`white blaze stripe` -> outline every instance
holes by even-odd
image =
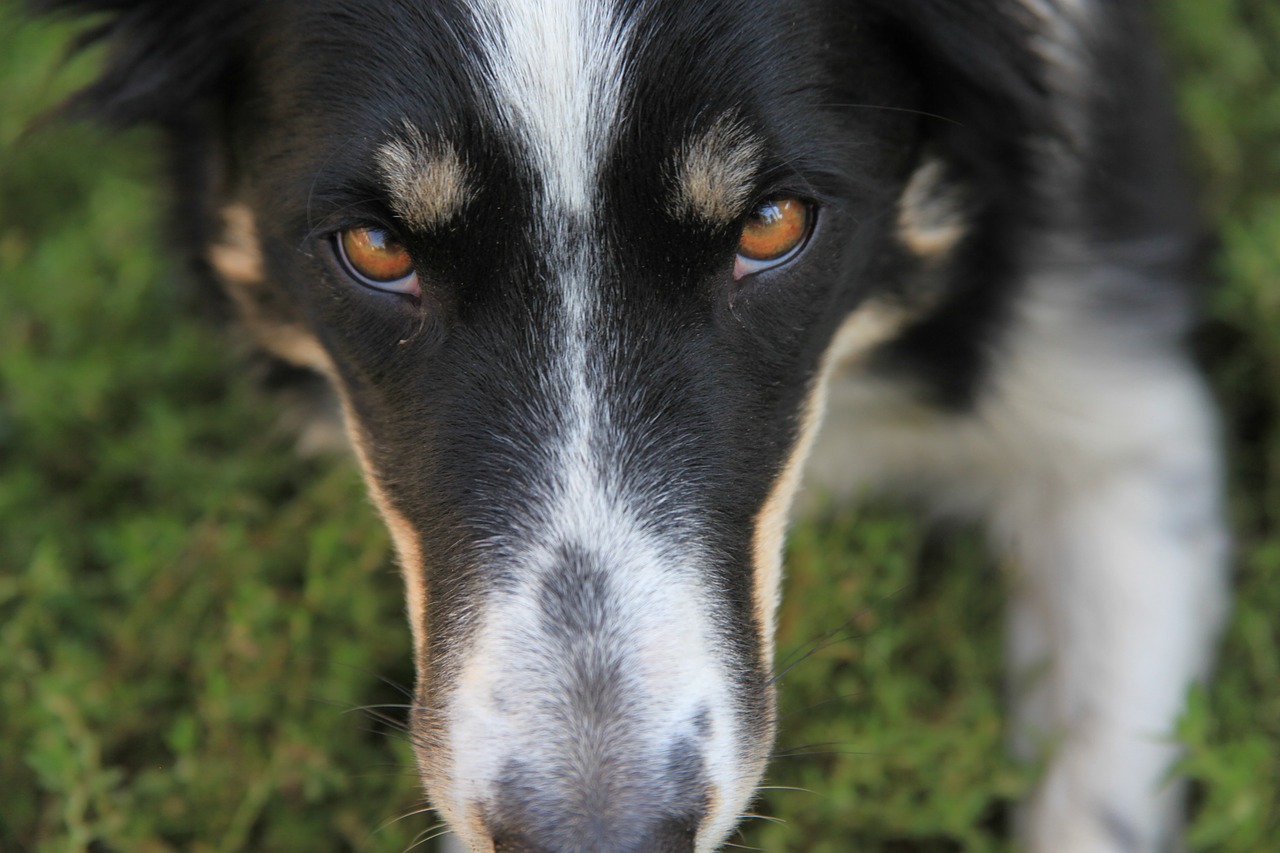
[[[574,482],[582,475],[592,476],[591,427],[602,411],[588,388],[587,330],[597,302],[592,280],[591,249],[581,242],[571,258],[564,256],[570,245],[566,228],[571,214],[586,212],[595,198],[600,166],[604,161],[619,110],[627,29],[616,17],[610,0],[476,0],[474,12],[499,114],[526,146],[543,185],[541,240],[551,254],[554,284],[561,289],[562,312],[560,373],[551,392],[569,389],[568,413],[572,426],[565,446],[566,486],[587,496]]]
[[[475,0],[474,12],[500,116],[524,141],[545,184],[547,196],[543,203],[570,211],[585,211],[592,200],[595,182],[618,112],[627,29],[615,16],[609,0]]]
[[[499,564],[514,564],[518,585],[493,597],[481,616],[476,641],[462,670],[449,712],[449,740],[453,745],[452,792],[435,792],[442,809],[457,826],[476,825],[466,817],[496,794],[494,787],[507,763],[517,759],[530,766],[564,772],[576,724],[598,725],[600,721],[566,719],[561,695],[573,664],[548,658],[554,644],[541,623],[540,589],[545,578],[560,569],[564,547],[579,547],[602,562],[597,568],[609,577],[612,629],[602,653],[619,652],[630,661],[622,683],[632,703],[627,710],[633,742],[624,745],[639,769],[648,767],[659,797],[668,749],[696,735],[694,722],[704,709],[709,712],[710,735],[700,743],[705,776],[718,795],[699,839],[699,851],[709,850],[732,826],[753,789],[760,768],[744,762],[730,681],[722,663],[727,655],[713,629],[716,605],[699,572],[707,557],[685,542],[652,535],[643,523],[644,501],[602,478],[603,454],[627,439],[613,432],[610,401],[595,380],[605,375],[589,342],[589,320],[598,308],[590,275],[592,250],[584,241],[570,256],[561,255],[551,274],[563,301],[557,366],[542,393],[558,398],[565,422],[557,472],[544,497],[546,525],[521,542],[495,542],[489,558]],[[550,773],[547,790],[554,792],[560,772]]]
[[[552,534],[557,541],[594,543],[608,527],[620,524],[620,514],[610,511],[611,497],[603,495],[594,453],[601,445],[621,438],[598,434],[609,421],[607,401],[591,387],[590,326],[600,306],[592,273],[599,267],[588,239],[570,240],[568,230],[572,214],[586,212],[595,198],[599,172],[606,156],[620,101],[621,73],[627,32],[615,19],[610,0],[477,0],[474,10],[500,115],[526,146],[534,169],[543,181],[539,240],[548,252],[550,285],[559,292],[561,304],[557,365],[544,392],[552,399],[560,398],[567,429],[561,451],[558,504]]]

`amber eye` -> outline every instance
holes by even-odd
[[[740,240],[734,271],[735,279],[782,264],[788,260],[802,247],[811,230],[812,213],[810,205],[796,198],[779,198],[768,200],[758,205],[744,227]]]
[[[336,235],[335,243],[339,257],[348,273],[360,283],[376,289],[401,293],[418,294],[418,283],[413,260],[406,248],[387,231],[376,227],[361,227],[344,230]]]

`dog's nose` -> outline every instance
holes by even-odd
[[[558,753],[559,760],[545,760],[535,765],[511,759],[489,800],[473,811],[482,814],[495,853],[692,853],[710,801],[715,799],[715,788],[706,775],[703,751],[697,742],[685,737],[663,750],[646,749],[641,739],[594,743],[588,739]]]
[[[559,833],[552,831],[547,832],[552,838],[543,839],[537,835],[538,829],[532,828],[527,832],[504,834],[494,839],[494,853],[693,853],[696,833],[695,822],[679,819],[668,819],[652,822],[649,826],[603,828],[595,836],[572,839],[555,838]]]

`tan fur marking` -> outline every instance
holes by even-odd
[[[766,669],[772,666],[775,621],[781,593],[783,547],[791,507],[800,483],[804,465],[818,432],[826,406],[827,387],[832,374],[866,357],[877,347],[893,338],[915,315],[903,307],[880,300],[873,300],[863,305],[848,317],[837,331],[825,354],[801,411],[801,422],[793,449],[756,518],[753,540],[754,590],[757,624],[763,628],[762,658]]]
[[[676,210],[679,215],[692,216],[719,223],[729,222],[741,215],[750,201],[751,185],[764,146],[734,116],[727,114],[718,119],[703,135],[688,142],[680,153],[676,167],[677,183]]]
[[[466,170],[456,150],[447,142],[430,140],[416,127],[406,123],[403,135],[384,144],[377,151],[376,158],[391,195],[392,206],[396,213],[416,229],[427,230],[444,224],[464,207],[469,195]]]
[[[261,252],[257,238],[255,221],[251,210],[246,204],[230,204],[222,210],[223,228],[220,242],[212,246],[209,252],[209,260],[220,275],[229,280],[254,284],[262,282],[265,276]]]
[[[332,365],[326,353],[310,332],[291,312],[291,306],[286,305],[266,284],[264,267],[253,214],[247,205],[236,203],[222,209],[223,228],[219,241],[209,248],[207,258],[215,272],[219,275],[242,320],[258,344],[272,354],[286,361],[332,376]]]
[[[968,226],[963,195],[959,187],[947,183],[946,167],[940,160],[929,159],[913,174],[900,200],[897,221],[899,238],[910,251],[928,261],[939,261],[952,251],[964,236]]]
[[[347,435],[355,454],[368,491],[376,508],[390,532],[406,590],[406,607],[413,640],[416,668],[421,678],[426,665],[426,627],[424,623],[427,599],[425,578],[426,568],[420,539],[410,523],[388,498],[373,466],[365,437],[357,422],[345,389],[335,383],[341,403]]]

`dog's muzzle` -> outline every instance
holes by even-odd
[[[747,731],[744,716],[767,714],[743,697],[724,638],[715,625],[716,606],[693,564],[676,558],[646,531],[616,520],[601,539],[615,546],[605,551],[570,545],[531,549],[503,573],[508,582],[486,595],[477,627],[452,684],[436,685],[437,749],[419,753],[430,797],[473,849],[513,853],[689,853],[714,849],[745,806],[762,769],[769,740]]]

